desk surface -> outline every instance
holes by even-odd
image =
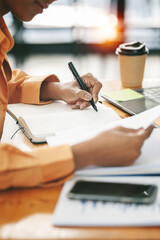
[[[105,239],[112,239],[116,240],[121,239],[127,240],[134,239],[141,239],[147,240],[156,239],[160,239],[160,227],[112,227],[92,228],[84,227],[86,228],[70,227],[66,228],[62,227],[54,227],[51,225],[52,219],[52,214],[56,205],[59,195],[61,191],[61,187],[54,188],[44,188],[22,189],[18,189],[5,191],[0,193],[0,239],[10,239],[8,238],[17,239],[98,239],[96,240]],[[37,146],[31,144],[27,138],[20,132],[19,132],[14,139],[13,144],[17,145],[21,145],[23,150],[27,149],[27,150]],[[103,85],[102,93],[120,88],[120,83],[112,81],[113,82],[105,82]],[[119,115],[123,118],[129,116],[120,110],[114,108]],[[156,80],[152,85],[160,85],[160,81]],[[144,86],[150,86],[152,83],[146,81]],[[13,120],[9,119],[7,120],[10,122]],[[9,128],[5,129],[5,131]]]

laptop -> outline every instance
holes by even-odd
[[[145,98],[140,98],[131,100],[123,101],[117,101],[106,96],[107,95],[102,95],[103,98],[108,102],[121,109],[131,115],[134,115],[149,109],[154,107],[158,105],[160,105],[160,86],[158,87],[154,87],[144,88],[134,89],[134,91],[135,91],[145,96],[143,97]]]

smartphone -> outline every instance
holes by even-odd
[[[157,194],[157,187],[156,185],[148,184],[138,184],[110,182],[87,181],[85,181],[87,180],[77,180],[71,190],[69,191],[68,196],[71,199],[84,200],[105,201],[117,202],[134,203],[139,203],[148,204],[154,202],[155,199]]]

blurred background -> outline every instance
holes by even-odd
[[[115,80],[120,78],[118,60],[115,51],[118,45],[124,42],[137,41],[141,41],[145,42],[150,51],[147,59],[144,78],[151,79],[160,78],[160,0],[82,0],[58,0],[52,4],[41,14],[36,16],[31,22],[25,23],[20,22],[10,14],[6,14],[5,18],[10,30],[14,37],[15,45],[8,55],[12,68],[20,68],[31,75],[41,75],[53,73],[57,75],[62,81],[67,81],[73,78],[67,66],[68,61],[73,61],[78,70],[81,75],[88,72],[92,72],[95,76],[101,80]]]

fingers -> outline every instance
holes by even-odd
[[[88,73],[89,74],[85,74],[82,78],[89,92],[83,90],[78,87],[77,86],[76,88],[77,84],[76,82],[73,83],[74,89],[74,95],[77,97],[73,100],[75,101],[71,101],[73,105],[72,104],[72,109],[83,109],[89,106],[90,105],[89,101],[93,99],[95,103],[96,102],[98,101],[98,94],[102,86],[102,85],[92,74]]]
[[[129,139],[129,142],[132,143],[132,147],[130,151],[130,155],[132,156],[131,161],[132,164],[133,162],[133,161],[139,157],[141,153],[141,149],[143,145],[145,140],[149,137],[152,132],[154,128],[154,126],[151,126],[146,129],[142,128],[136,129],[138,130],[134,129],[126,129],[122,127],[120,127],[121,131],[123,131],[124,134],[128,135]]]
[[[102,84],[99,82],[98,82],[94,84],[92,93],[93,99],[95,103],[98,101],[98,94],[101,88],[102,88]]]
[[[92,95],[89,93],[83,90],[79,90],[81,89],[77,90],[77,95],[78,99],[81,99],[85,101],[90,101],[92,99]]]
[[[102,88],[102,84],[90,73],[87,74],[83,76],[82,77],[82,78],[85,83],[87,87],[87,88],[91,90],[91,92],[94,102],[97,102],[98,100],[98,94],[101,88]]]
[[[137,152],[139,148],[139,156],[141,152],[141,148],[144,143],[144,142],[150,135],[153,130],[154,126],[150,126],[150,127],[146,129],[142,128],[138,129],[136,133],[134,133],[136,134],[132,136],[135,140],[135,141],[137,148]]]
[[[76,90],[77,94],[76,92],[77,98],[78,98],[76,103],[72,106],[72,109],[81,109],[81,110],[89,106],[90,105],[89,101],[92,99],[92,95],[89,93],[83,90],[79,89]]]
[[[124,126],[117,126],[117,128],[116,126],[117,130],[127,133],[134,133],[140,130],[138,129],[137,131],[137,129],[122,127]]]
[[[119,126],[115,128],[117,131],[121,133],[126,135],[127,137],[127,135],[131,137],[132,141],[134,141],[137,147],[137,150],[141,148],[145,140],[149,137],[152,132],[154,128],[154,126],[151,126],[146,129],[142,128],[136,129],[125,128],[121,126]]]
[[[145,129],[142,127],[138,129],[126,128],[122,126],[120,126],[116,127],[117,130],[122,132],[130,134],[128,133],[130,133],[134,135],[139,135],[143,137],[141,138],[148,138],[152,132],[154,128],[153,124],[152,126],[151,126],[146,129]]]
[[[151,134],[154,128],[153,124],[152,126],[148,127],[147,129],[143,129],[140,131],[139,132],[139,136],[141,137],[142,141],[143,141],[148,138]]]
[[[85,101],[77,101],[73,106],[72,104],[72,109],[81,109],[81,110],[90,106],[90,103]]]
[[[86,108],[90,106],[90,103],[88,102],[82,102],[81,106],[80,104],[80,108],[82,111],[85,107]]]
[[[78,88],[74,88],[74,97],[75,95],[74,103],[72,100],[71,104],[73,104],[72,107],[72,109],[83,109],[89,106],[90,105],[89,101],[92,99],[92,95],[89,93],[85,91]]]
[[[150,136],[152,132],[155,127],[156,126],[152,125],[146,129],[148,133],[148,138]]]

